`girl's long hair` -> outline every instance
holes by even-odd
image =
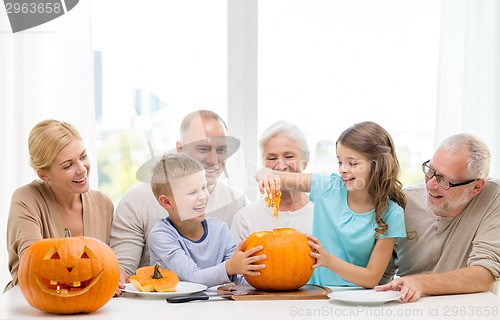
[[[394,143],[388,132],[382,127],[376,123],[368,121],[356,124],[345,130],[339,137],[337,142],[348,148],[355,150],[365,155],[369,159],[371,172],[368,184],[368,192],[374,201],[377,227],[375,237],[387,233],[388,226],[384,220],[384,216],[388,209],[389,199],[400,205],[404,209],[406,206],[406,197],[404,193],[402,184],[399,180],[400,166],[396,154]]]

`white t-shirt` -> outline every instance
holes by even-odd
[[[307,234],[312,234],[314,204],[310,201],[303,207],[295,211],[278,211],[278,219],[272,215],[272,208],[267,207],[264,198],[255,203],[240,209],[234,216],[231,226],[231,230],[237,242],[245,239],[254,232],[262,231],[266,230],[270,231],[277,228],[293,228]]]

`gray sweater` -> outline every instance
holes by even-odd
[[[236,243],[226,223],[218,219],[207,217],[203,222],[204,229],[204,234],[201,239],[197,241],[193,241],[180,234],[172,224],[168,217],[162,219],[156,223],[151,232],[148,239],[148,243],[150,250],[151,266],[159,262],[161,264],[161,268],[168,269],[176,273],[182,281],[204,284],[209,287],[230,282],[243,283],[242,275],[233,276],[230,278],[227,274],[225,266],[226,261],[232,257],[235,251]]]
[[[136,269],[140,267],[149,265],[150,261],[149,250],[147,243],[150,231],[158,220],[168,216],[168,212],[159,204],[152,191],[150,183],[141,182],[128,190],[117,206],[111,227],[110,240],[110,245],[117,256],[120,266],[128,275],[134,275]],[[249,203],[244,194],[222,181],[218,181],[215,188],[211,194],[206,208],[207,216],[218,218],[230,224],[233,216],[238,210]]]

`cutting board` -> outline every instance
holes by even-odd
[[[329,288],[317,285],[307,284],[297,290],[282,292],[274,292],[260,291],[249,285],[236,285],[231,284],[218,287],[217,291],[221,294],[234,294],[228,298],[235,300],[296,300],[319,299],[327,299],[332,290]]]

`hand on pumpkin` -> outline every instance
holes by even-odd
[[[266,192],[269,194],[277,194],[278,191],[280,191],[280,180],[279,176],[274,173],[272,169],[266,168],[262,168],[257,172],[255,177],[257,181],[261,194],[264,194]]]
[[[309,240],[308,244],[313,250],[309,255],[317,260],[313,266],[313,269],[318,268],[316,267],[323,266],[327,267],[330,263],[330,259],[332,256],[321,244],[317,238],[311,235],[306,235]]]
[[[232,258],[226,261],[226,271],[229,277],[236,274],[256,275],[260,275],[260,271],[257,271],[265,268],[265,264],[254,264],[254,263],[267,258],[266,254],[253,256],[252,255],[262,250],[264,248],[260,245],[245,251],[242,250],[246,240],[242,240],[238,245]]]

